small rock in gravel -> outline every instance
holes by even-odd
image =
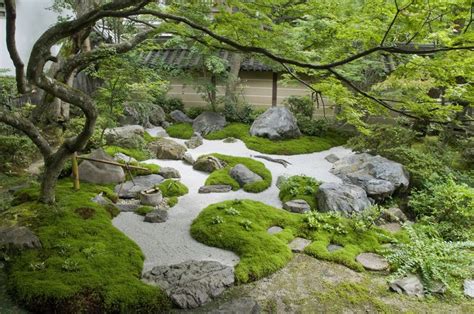
[[[298,213],[305,213],[311,210],[310,205],[304,200],[300,199],[296,199],[284,203],[282,208],[291,212]]]
[[[278,226],[273,226],[271,227],[267,230],[268,233],[274,235],[272,234],[276,234],[282,231],[284,229]]]
[[[373,253],[361,253],[356,257],[356,261],[360,263],[364,268],[368,270],[379,271],[386,270],[389,266],[389,265],[385,258],[377,254]]]
[[[228,137],[224,139],[223,142],[226,143],[233,143],[237,142],[237,139],[233,137]]]
[[[329,244],[327,247],[328,252],[332,252],[337,251],[343,248],[342,246],[335,244]]]
[[[200,187],[198,192],[201,193],[224,193],[229,192],[232,190],[232,186],[228,185],[207,185],[209,186],[204,186]]]
[[[182,160],[186,163],[192,165],[196,162],[195,161],[191,154],[187,152],[183,155],[183,156]]]
[[[202,145],[203,143],[203,138],[200,133],[194,132],[193,136],[188,140],[184,142],[187,148],[192,149],[196,148]]]
[[[144,219],[145,222],[154,223],[160,223],[165,222],[168,218],[168,213],[166,210],[160,209],[156,209],[151,212],[147,213]]]
[[[335,154],[331,154],[327,156],[326,155],[325,160],[331,163],[334,163],[339,160],[339,156],[338,158]]]
[[[238,182],[241,187],[249,183],[252,183],[263,180],[262,177],[252,171],[242,164],[237,164],[231,169],[229,173],[232,178]]]
[[[410,296],[414,296],[423,297],[423,285],[419,277],[412,274],[399,279],[394,281],[389,284],[390,289],[400,294],[405,294]]]
[[[306,246],[307,246],[312,243],[311,242],[310,240],[298,237],[294,238],[289,244],[290,249],[294,252],[299,253],[303,252]]]
[[[469,297],[472,298],[474,298],[474,281],[473,279],[469,279],[464,281],[464,294]]]
[[[174,168],[170,167],[161,167],[158,173],[160,175],[164,178],[166,179],[173,178],[181,178],[181,176],[178,170]]]

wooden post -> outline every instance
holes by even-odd
[[[217,79],[216,75],[213,74],[211,77],[212,90],[211,93],[211,98],[210,100],[213,106],[215,106],[216,101],[217,97],[216,98],[217,90]]]
[[[79,190],[80,188],[80,181],[78,168],[77,153],[78,152],[74,152],[72,156],[72,167],[73,179],[74,181],[73,186],[75,190]]]
[[[273,72],[272,81],[272,107],[276,107],[277,105],[277,88],[278,78],[278,74],[277,72]]]

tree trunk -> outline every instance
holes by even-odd
[[[40,202],[48,204],[51,204],[55,202],[55,189],[57,184],[58,178],[63,168],[65,163],[71,154],[64,150],[60,149],[57,152],[48,158],[45,158],[45,167],[42,179],[41,178],[40,198]]]
[[[239,73],[241,65],[242,59],[241,54],[237,53],[232,53],[230,60],[230,65],[229,76],[226,83],[225,96],[226,102],[236,104],[237,100],[236,89],[240,81],[239,78]]]

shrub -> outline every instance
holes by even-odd
[[[183,111],[184,109],[184,105],[183,101],[179,98],[175,97],[168,97],[164,95],[160,95],[155,99],[155,103],[160,106],[161,106],[163,110],[167,113],[169,113],[175,110],[178,110]]]
[[[474,189],[462,184],[456,184],[452,178],[440,182],[432,181],[425,182],[424,189],[419,189],[414,191],[409,201],[409,205],[421,220],[435,225],[442,237],[447,240],[458,240],[469,239],[472,235],[472,227],[474,224]]]
[[[396,278],[404,276],[411,273],[416,273],[420,275],[423,282],[430,291],[441,283],[445,286],[448,292],[455,294],[461,294],[460,289],[460,280],[471,275],[474,270],[472,263],[472,254],[468,250],[474,248],[474,242],[447,242],[433,234],[429,234],[420,229],[416,229],[410,226],[406,226],[406,230],[408,234],[409,238],[408,242],[397,245],[395,250],[391,251],[387,256],[388,261],[395,270],[391,278]]]
[[[206,109],[208,108],[202,107],[190,107],[190,108],[186,110],[186,114],[192,119],[194,119],[202,113],[209,110]]]
[[[308,117],[312,119],[314,111],[314,105],[309,96],[290,96],[284,100],[284,104],[295,116],[299,115],[303,116]]]
[[[9,135],[0,135],[0,169],[2,172],[6,172],[15,168],[25,167],[33,160],[36,150],[34,145],[29,138],[25,136]]]
[[[227,121],[232,122],[238,122],[248,124],[252,123],[255,119],[255,116],[253,108],[250,104],[246,103],[241,104],[232,102],[227,102],[224,106],[224,111],[223,113]]]
[[[319,187],[320,183],[313,178],[303,175],[298,176],[293,176],[286,179],[280,186],[279,198],[283,202],[285,202],[296,199],[302,199],[306,201],[310,206],[312,210],[316,210],[317,208],[316,196],[315,195]]]
[[[370,126],[368,133],[359,135],[350,139],[347,143],[347,145],[357,152],[367,152],[373,154],[377,154],[384,155],[385,150],[401,147],[410,147],[415,142],[416,136],[415,132],[405,127],[401,126],[383,125],[378,124]]]
[[[307,116],[299,115],[297,117],[296,115],[297,121],[297,123],[300,130],[303,134],[311,136],[320,136],[324,134],[329,128],[329,124],[327,120],[321,119],[315,120]]]
[[[193,136],[194,131],[191,124],[187,123],[176,123],[178,124],[173,124],[167,127],[166,130],[169,136],[171,137],[183,139],[189,139]]]

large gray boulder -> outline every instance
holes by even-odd
[[[237,164],[231,169],[229,173],[232,178],[238,182],[241,187],[247,184],[252,183],[263,180],[262,177],[257,174],[253,172],[244,165],[242,164]]]
[[[122,167],[93,161],[84,160],[80,164],[78,168],[79,172],[79,177],[81,181],[99,184],[119,183],[125,181],[125,175],[124,171]],[[108,161],[115,162],[114,159],[107,154],[101,149],[97,149],[92,152],[89,157],[95,159]]]
[[[355,185],[339,183],[323,183],[319,188],[316,194],[316,196],[318,203],[318,210],[323,212],[334,211],[346,214],[358,213],[371,206],[371,202],[369,200],[365,191],[361,188]]]
[[[227,123],[225,117],[218,113],[214,112],[204,112],[194,119],[193,126],[194,131],[199,133],[204,136],[212,132],[220,130],[225,127]]]
[[[123,115],[120,119],[120,123],[123,125],[128,125],[132,124],[144,126],[144,127],[157,126],[161,125],[166,119],[166,114],[162,108],[158,105],[154,104],[143,104],[130,102],[125,104],[124,108]]]
[[[142,147],[145,143],[143,136],[145,131],[143,127],[139,125],[127,125],[121,127],[106,129],[104,133],[105,138],[107,145],[113,145],[128,148],[138,148]]]
[[[186,147],[170,139],[164,138],[158,138],[157,140],[149,144],[149,149],[155,154],[158,159],[164,159],[181,160],[187,150]]]
[[[193,123],[193,119],[189,118],[185,113],[179,110],[175,110],[170,113],[170,115],[171,119],[178,123]]]
[[[179,264],[166,266],[158,266],[143,275],[143,280],[151,284],[156,285],[163,289],[178,307],[191,309],[196,308],[210,301],[222,293],[227,288],[234,284],[234,271],[232,267],[226,266],[214,261],[187,261]]]
[[[31,230],[26,227],[20,226],[12,226],[8,227],[0,227],[0,247],[13,248],[19,249],[30,248],[41,248],[41,243],[39,239]]]
[[[272,107],[267,110],[254,121],[250,129],[250,134],[254,136],[265,137],[272,139],[283,139],[296,138],[302,135],[297,125],[296,119],[290,111],[285,107]]]
[[[371,198],[378,199],[383,199],[392,195],[395,191],[404,190],[409,186],[409,177],[407,172],[401,164],[387,159],[380,156],[375,156],[365,153],[352,155],[335,162],[331,172],[342,179],[344,182],[356,185],[364,189]]]
[[[205,156],[201,156],[194,162],[193,167],[194,170],[202,171],[210,173],[216,170],[217,170],[221,169],[225,167],[225,165],[222,161],[215,157],[210,155],[203,155]]]
[[[128,181],[122,184],[117,185],[114,190],[120,198],[138,198],[139,193],[145,190],[148,190],[152,188],[156,185],[162,182],[165,179],[161,176],[156,174],[150,174],[152,175],[140,176],[134,177],[133,181]]]

